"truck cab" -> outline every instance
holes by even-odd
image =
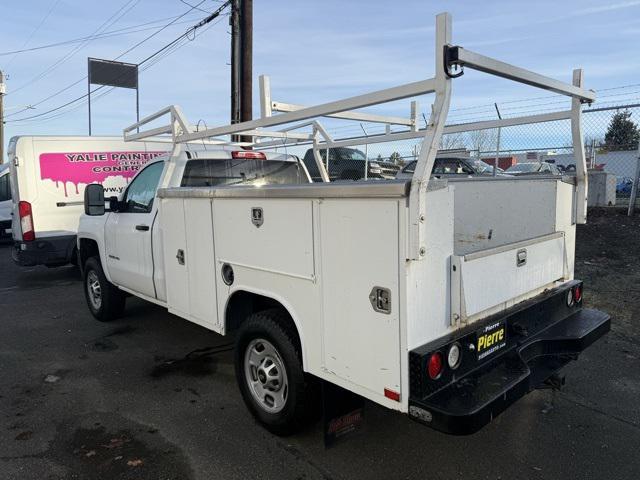
[[[121,195],[108,197],[109,208],[105,215],[82,215],[79,228],[78,245],[81,265],[85,265],[92,256],[100,264],[101,272],[85,272],[87,286],[85,292],[93,314],[100,319],[119,314],[124,306],[124,295],[102,296],[97,288],[96,275],[100,275],[116,288],[106,287],[114,294],[119,290],[131,292],[154,303],[164,303],[167,299],[164,266],[160,234],[162,223],[158,216],[157,190],[161,188],[180,187],[253,186],[306,183],[310,181],[307,171],[296,157],[258,152],[209,147],[209,149],[185,148],[171,155],[161,156],[150,162],[135,176]],[[97,190],[100,185],[94,184],[91,189]]]

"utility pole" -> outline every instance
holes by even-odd
[[[240,42],[242,51],[241,56],[240,81],[241,81],[240,92],[240,102],[241,106],[240,115],[240,121],[247,121],[252,120],[252,61],[253,39],[253,0],[240,0]]]
[[[3,100],[6,90],[5,79],[4,75],[2,71],[0,71],[0,164],[4,163],[4,109]]]
[[[239,123],[240,119],[240,67],[240,24],[239,20],[240,14],[240,0],[231,0],[231,13],[230,17],[231,35],[231,113],[231,124]]]
[[[252,71],[253,29],[253,0],[231,0],[231,14],[230,18],[231,34],[231,124],[252,119]],[[236,135],[231,138],[236,142],[242,139]],[[242,140],[250,141],[250,137]]]

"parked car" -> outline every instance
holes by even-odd
[[[510,175],[524,175],[535,174],[558,175],[562,174],[556,165],[545,162],[526,162],[524,163],[518,163],[510,167],[505,172]]]
[[[488,165],[488,171],[483,167],[476,165],[476,162],[485,163],[466,157],[439,157],[435,159],[432,175],[437,178],[443,178],[461,176],[492,175],[493,167]],[[397,175],[397,178],[403,178],[407,179],[412,178],[417,161],[410,161]]]
[[[341,147],[329,149],[328,169],[328,174],[331,181],[338,180],[359,180],[365,178],[365,172],[367,172],[366,178],[371,179],[391,179],[395,178],[401,167],[392,162],[377,160],[368,160],[365,154],[357,149]],[[303,161],[309,172],[314,182],[322,181],[313,153],[313,149],[308,149],[304,156]],[[326,150],[319,150],[320,154],[325,165],[327,165]]]
[[[14,243],[13,260],[21,266],[45,265],[52,267],[76,262],[76,235],[78,220],[82,211],[84,189],[87,184],[101,183],[107,192],[115,195],[123,191],[132,177],[150,160],[164,154],[170,147],[167,143],[149,142],[125,142],[121,137],[53,136],[17,136],[10,139],[8,151],[10,178],[14,193],[11,206],[13,215],[11,229]]]
[[[11,237],[11,226],[12,198],[10,177],[8,164],[2,164],[0,167],[0,239],[7,239]]]

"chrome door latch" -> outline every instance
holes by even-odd
[[[520,267],[525,265],[527,261],[527,250],[525,249],[521,249],[517,251],[517,260],[516,258],[517,263],[517,267]]]
[[[372,290],[369,296],[370,301],[374,311],[381,313],[387,314],[391,314],[391,293],[390,289],[376,286]]]
[[[181,265],[185,265],[185,257],[184,250],[180,249],[177,252],[176,258],[179,264]]]

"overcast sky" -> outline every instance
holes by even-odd
[[[453,43],[570,82],[573,67],[584,67],[586,86],[595,90],[637,83],[640,70],[640,1],[500,1],[354,0],[330,0],[316,1],[254,0],[254,115],[259,114],[257,74],[270,74],[274,99],[293,103],[312,104],[430,77],[434,72],[434,25],[436,13],[449,10],[453,16]],[[5,101],[6,137],[23,134],[85,134],[87,130],[87,103],[79,102],[55,112],[67,114],[14,122],[46,112],[86,93],[87,56],[114,59],[179,15],[189,13],[119,59],[136,63],[170,41],[207,14],[176,0],[25,0],[21,2],[6,2],[0,17],[0,53],[90,36],[117,12],[126,14],[102,31],[111,32],[143,24],[137,32],[12,55],[0,55],[0,68],[9,76]],[[202,118],[209,126],[226,123],[229,116],[229,51],[228,16],[221,17],[193,40],[140,75],[141,116],[171,104],[180,104],[193,124]],[[466,107],[540,96],[547,93],[471,71],[455,82],[451,118],[458,122],[481,110],[459,110]],[[116,90],[92,103],[94,134],[120,134],[123,127],[135,121],[135,96],[132,91]],[[409,109],[407,100],[383,111],[406,115]],[[212,12],[220,2],[207,0],[198,8]],[[40,104],[43,99],[69,86],[67,90]],[[425,98],[420,106],[427,112],[429,99]],[[36,105],[35,109],[23,110],[26,105]],[[200,0],[186,0],[196,5]]]

